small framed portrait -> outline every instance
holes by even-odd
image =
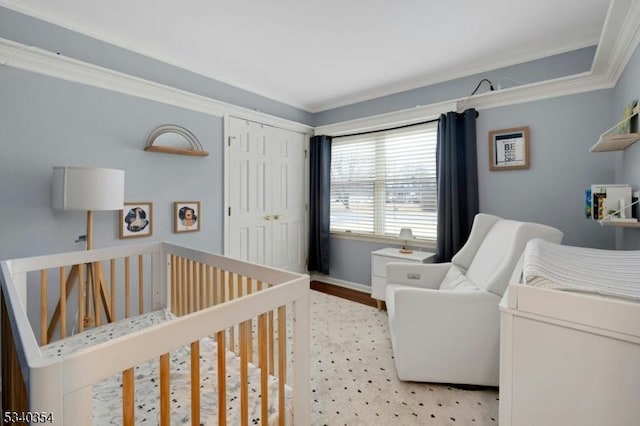
[[[119,235],[121,239],[152,236],[152,225],[153,215],[151,202],[125,202],[123,210],[120,211],[119,218]]]
[[[176,201],[174,204],[174,231],[175,233],[200,231],[201,215],[200,201]]]
[[[530,163],[529,136],[530,132],[528,126],[522,127],[489,131],[489,167],[491,171],[509,170],[528,169]]]

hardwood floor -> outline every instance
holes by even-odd
[[[310,282],[310,288],[327,294],[346,299],[366,305],[376,307],[376,301],[372,299],[369,293],[359,291],[318,281],[314,280]]]

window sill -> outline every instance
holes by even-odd
[[[340,232],[331,232],[329,237],[334,238],[370,242],[383,243],[395,246],[401,246],[404,242],[398,238],[390,237],[373,236],[360,234],[355,234]],[[408,242],[408,246],[415,248],[421,248],[435,250],[436,248],[436,240],[413,240]]]

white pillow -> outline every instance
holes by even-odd
[[[477,286],[472,283],[460,270],[459,268],[452,264],[443,280],[440,285],[439,290],[478,290]]]

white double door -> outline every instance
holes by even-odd
[[[306,138],[303,134],[237,118],[230,117],[227,126],[228,182],[227,200],[228,204],[227,217],[226,254],[232,257],[297,272],[306,272]]]

